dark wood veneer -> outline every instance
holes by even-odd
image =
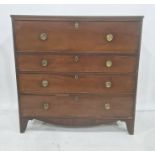
[[[136,16],[126,17],[127,16],[119,17],[112,16],[110,17],[95,16],[91,17],[82,16],[76,17],[72,16],[68,17],[64,16],[16,16],[12,16],[16,72],[19,103],[20,129],[21,133],[25,131],[29,119],[37,119],[62,125],[75,126],[95,125],[103,123],[112,122],[119,120],[126,122],[129,134],[133,134],[134,132],[135,107],[136,103],[136,95],[140,47],[142,23],[143,17]],[[48,33],[48,39],[43,41],[38,38],[41,33]],[[40,85],[42,80],[48,80],[49,84],[48,87],[44,88]],[[110,33],[114,36],[113,40],[109,43],[106,39],[106,35]],[[106,67],[106,60],[112,60],[112,67]],[[40,64],[43,59],[48,61],[48,65],[44,67]],[[104,83],[108,81],[112,82],[112,86],[107,89]],[[77,30],[74,25],[75,21],[80,24]],[[48,103],[48,108],[43,106],[44,103]],[[78,61],[75,61],[75,57],[78,57]],[[105,107],[111,105],[107,109]]]
[[[130,118],[132,114],[132,109],[134,104],[133,101],[133,97],[132,95],[116,96],[112,98],[110,97],[106,97],[102,95],[88,95],[82,94],[84,95],[76,94],[72,95],[68,94],[68,96],[66,93],[66,96],[61,95],[45,96],[41,96],[35,95],[37,96],[27,95],[22,95],[20,99],[21,103],[23,117],[57,117],[72,118],[70,117],[77,118],[92,118],[101,119],[106,118],[108,119],[125,117],[123,118]],[[43,107],[44,102],[45,103],[49,103],[49,109],[44,111]],[[110,110],[106,109],[105,108],[105,104],[107,104],[110,103],[111,108]]]
[[[79,28],[75,30],[74,23],[76,22],[63,22],[59,21],[55,22],[47,21],[41,22],[43,21],[15,21],[15,28],[16,38],[15,40],[17,51],[51,51],[51,49],[54,51],[109,51],[113,51],[117,53],[117,51],[123,51],[124,53],[134,51],[138,49],[138,39],[140,34],[139,31],[139,22],[79,22]],[[113,41],[109,43],[106,40],[106,35],[109,33],[113,33],[114,37]],[[46,41],[39,40],[39,36],[42,32],[47,33],[48,37]]]
[[[58,55],[45,54],[41,54],[37,55],[33,54],[20,54],[17,56],[17,60],[18,66],[19,66],[18,71],[27,71],[38,72],[36,71],[43,72],[82,72],[89,73],[93,72],[97,73],[101,72],[102,73],[135,73],[136,65],[136,57],[134,56],[130,56],[108,55],[106,56],[102,54],[103,55],[86,55],[72,54],[66,55],[60,54],[62,55],[56,54]],[[111,68],[107,68],[106,65],[106,61],[111,59],[113,63]],[[47,60],[48,63],[47,67],[42,67],[41,64],[42,60]]]
[[[53,74],[19,74],[19,79],[20,85],[19,92],[23,93],[42,94],[63,93],[81,93],[79,92],[86,93],[97,93],[101,94],[112,93],[133,93],[135,88],[134,76],[128,76],[124,75],[120,76],[112,75],[111,76],[107,75],[98,75],[76,74],[78,73],[74,74],[61,75]],[[42,80],[47,80],[48,82],[48,86],[43,88],[42,84]],[[112,84],[111,88],[106,88],[105,83],[109,80]],[[74,79],[76,75],[78,76],[78,79]]]

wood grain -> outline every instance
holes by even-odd
[[[94,118],[98,119],[113,118],[122,118],[120,117],[126,118],[130,117],[132,113],[133,103],[133,97],[130,95],[123,96],[107,97],[99,95],[78,95],[80,94],[72,95],[69,94],[65,96],[61,95],[57,96],[44,96],[22,95],[20,98],[22,109],[22,116],[25,117],[29,116],[30,117],[47,117],[68,118]],[[44,102],[49,104],[49,108],[48,110],[44,110],[43,106]],[[108,110],[105,109],[105,104],[108,104],[106,103],[110,104],[110,109]]]
[[[19,67],[18,69],[19,71],[44,72],[86,72],[84,73],[90,72],[99,73],[97,72],[106,73],[135,73],[136,65],[136,58],[135,56],[131,56],[107,55],[86,55],[72,54],[66,55],[60,54],[62,55],[54,54],[56,55],[44,54],[18,54],[17,58],[17,62]],[[106,67],[106,61],[111,59],[112,63],[112,67]],[[42,60],[47,60],[48,64],[47,66],[43,67],[42,66]]]
[[[26,16],[12,15],[14,46],[17,82],[19,106],[20,132],[24,132],[30,119],[38,119],[47,122],[64,125],[79,126],[93,125],[121,120],[126,122],[129,134],[134,134],[134,126],[138,70],[140,50],[142,25],[143,16],[113,16],[109,17],[95,16],[90,17],[84,16]],[[113,34],[114,38],[110,43],[106,39],[106,35],[110,33]],[[41,33],[47,33],[48,37],[44,42],[39,37]],[[42,80],[48,80],[49,84],[47,88],[43,88],[41,84]],[[107,60],[112,60],[112,67],[108,68],[104,65]],[[41,62],[44,58],[48,61],[48,65],[45,67],[41,67]],[[112,82],[112,87],[107,89],[104,83],[108,81]],[[45,102],[49,104],[49,110],[43,110],[43,103]],[[106,111],[105,106],[106,103],[110,103],[110,109]],[[75,22],[79,22],[79,27],[75,29]],[[75,57],[78,57],[78,61],[75,63]]]
[[[124,76],[126,75],[120,76],[110,76],[96,75],[76,74],[66,74],[62,75],[50,74],[21,74],[19,75],[20,89],[20,93],[44,94],[61,93],[118,93],[134,93],[135,85],[134,80],[134,76]],[[105,88],[105,82],[110,81],[112,84],[111,88]],[[42,87],[42,80],[47,80],[48,82],[48,87]],[[78,79],[76,80],[74,75],[78,75]]]
[[[116,53],[120,51],[124,53],[131,52],[135,53],[138,48],[139,34],[140,36],[139,26],[140,26],[139,22],[87,22],[79,21],[79,28],[75,29],[74,25],[76,21],[74,22],[69,22],[59,21],[55,22],[47,21],[41,22],[43,21],[15,21],[15,30],[16,36],[15,40],[16,44],[16,50],[19,51],[30,51],[28,52],[35,51],[112,51]],[[106,36],[108,33],[113,33],[114,37],[113,41],[107,43]],[[39,37],[41,33],[48,33],[48,39],[44,41],[40,40]]]

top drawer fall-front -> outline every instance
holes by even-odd
[[[140,25],[141,25],[139,21],[127,21],[123,22],[119,21],[65,21],[23,21],[18,20],[14,22],[15,42],[16,51],[21,51],[19,52],[27,51],[31,52],[44,51],[52,52],[53,51],[62,51],[73,52],[71,51],[80,52],[84,51],[91,52],[106,52],[117,53],[121,52],[126,53],[134,53],[138,50],[140,34]]]

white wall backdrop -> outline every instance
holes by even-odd
[[[142,38],[142,44],[140,60],[139,77],[137,99],[137,110],[155,110],[155,5],[0,5],[0,109],[13,109],[17,108],[17,95],[16,88],[15,69],[14,62],[13,45],[12,36],[11,21],[10,16],[11,14],[18,15],[97,15],[102,16],[115,15],[113,16],[120,15],[133,15],[138,16],[136,15],[141,15],[145,16],[144,18]]]

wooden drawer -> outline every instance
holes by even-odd
[[[133,93],[135,88],[135,83],[134,76],[129,76],[123,75],[119,76],[115,75],[112,76],[108,75],[101,75],[71,74],[64,74],[60,75],[54,74],[21,74],[19,75],[20,91],[22,93],[37,94],[41,94],[62,93]]]
[[[33,54],[19,54],[17,58],[18,68],[19,71],[31,71],[52,72],[95,72],[116,73],[134,73],[136,70],[136,57],[132,56],[122,56],[114,55],[110,56],[106,55],[80,55],[76,54],[72,55],[60,55],[40,54],[39,55]]]
[[[121,118],[126,117],[131,117],[133,106],[133,97],[128,95],[129,96],[120,96],[108,97],[96,95],[81,95],[51,96],[24,95],[20,96],[20,101],[22,112],[22,116],[25,117],[53,117],[62,118],[60,117],[67,118],[94,118],[98,119],[109,118],[116,118],[114,119],[121,117]]]
[[[43,21],[15,21],[14,29],[15,33],[15,37],[16,51],[36,51],[34,52],[43,51],[71,51],[69,52],[76,51],[87,51],[85,52],[96,51],[107,52],[107,51],[116,53],[121,51],[124,53],[128,52],[131,53],[137,52],[139,43],[140,29],[140,22],[135,21],[125,22],[119,22],[115,21],[105,22],[100,21],[96,22],[86,21]],[[113,40],[111,41],[107,41],[107,34],[111,34],[114,36],[108,38]],[[45,38],[47,34],[47,39]],[[42,38],[43,40],[39,39]]]

